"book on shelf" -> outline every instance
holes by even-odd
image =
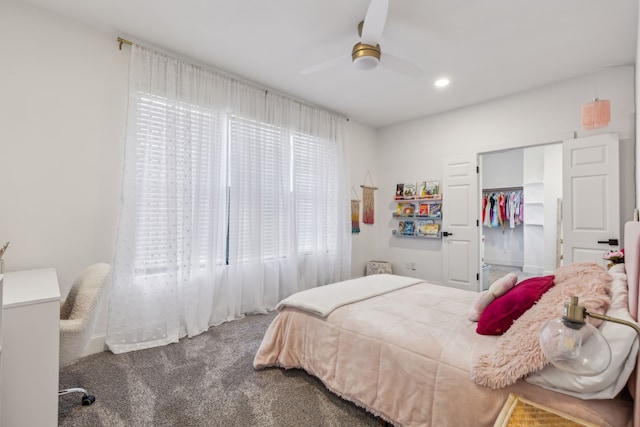
[[[403,198],[406,199],[414,199],[416,195],[416,185],[414,184],[408,183],[404,183],[403,186]]]
[[[408,235],[414,235],[415,231],[415,226],[414,221],[404,221],[404,225],[401,234]]]
[[[403,221],[399,221],[398,224],[397,233],[400,234],[404,234],[404,230],[405,222]]]
[[[429,203],[420,203],[419,208],[419,215],[429,215],[430,213],[430,208]]]
[[[405,216],[409,216],[414,215],[415,211],[415,208],[413,204],[404,204],[401,214]]]
[[[417,234],[422,236],[431,235],[436,235],[439,230],[439,225],[432,220],[419,220],[417,227]]]
[[[439,181],[422,181],[419,186],[418,193],[418,198],[440,198],[440,192]]]
[[[429,207],[429,215],[432,216],[439,216],[441,213],[442,207],[442,203],[431,203]]]
[[[396,190],[395,199],[403,199],[404,197],[404,185],[403,183],[399,183],[398,185],[397,183]]]

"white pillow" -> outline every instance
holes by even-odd
[[[625,386],[635,366],[638,344],[637,333],[633,328],[612,322],[604,321],[599,328],[609,343],[612,353],[611,365],[602,373],[591,377],[572,374],[561,370],[551,365],[526,377],[526,381],[544,388],[586,400],[595,399],[610,399],[615,397]],[[624,264],[620,264],[611,268],[609,272],[613,279],[611,286],[612,300],[607,315],[635,323],[628,311],[628,291]]]

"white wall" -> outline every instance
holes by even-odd
[[[636,137],[635,146],[635,160],[636,158],[635,166],[633,170],[634,176],[634,181],[636,190],[635,195],[635,203],[634,207],[638,208],[638,202],[640,199],[640,161],[638,161],[638,154],[640,151],[640,145]],[[640,24],[638,27],[638,34],[636,46],[637,49],[636,54],[636,62],[635,85],[635,93],[634,93],[636,101],[640,100],[640,74],[637,70],[637,65],[640,58]],[[640,109],[636,109],[635,120],[635,130],[637,136],[640,128]],[[640,7],[639,12],[638,22],[640,22]]]
[[[377,249],[376,245],[378,224],[386,219],[386,211],[380,212],[377,205],[377,201],[381,195],[379,190],[374,190],[374,200],[376,204],[374,212],[374,224],[363,224],[363,199],[361,186],[365,183],[366,177],[366,185],[370,186],[372,180],[375,187],[379,182],[379,177],[377,165],[378,159],[378,148],[376,131],[369,127],[350,121],[348,127],[349,151],[351,167],[351,175],[352,199],[360,199],[360,233],[352,233],[352,277],[361,277],[364,273],[366,261],[377,259]],[[371,180],[366,176],[369,171]]]
[[[386,209],[389,220],[394,206],[391,202],[397,182],[414,182],[425,178],[442,179],[443,158],[460,154],[480,153],[534,144],[556,142],[573,133],[580,137],[601,133],[618,132],[621,143],[621,193],[623,220],[631,219],[635,201],[634,161],[635,153],[635,94],[633,65],[605,70],[490,102],[385,128],[379,130],[380,150],[379,215]],[[403,267],[406,260],[417,261],[417,271],[408,271],[403,268],[397,269],[397,273],[410,275],[438,283],[442,281],[441,241],[391,238],[392,223],[388,220],[388,225],[379,230],[378,240],[379,256],[389,259],[395,267]],[[593,97],[593,86],[597,79],[600,98],[612,100],[612,120],[607,128],[595,131],[583,131],[580,120],[580,107]]]
[[[0,4],[0,38],[8,42],[3,44],[3,70],[0,85],[3,101],[0,105],[0,193],[2,197],[0,212],[0,240],[12,241],[4,257],[6,271],[49,267],[56,267],[62,295],[66,296],[73,280],[86,266],[98,262],[112,262],[119,212],[127,95],[128,54],[117,49],[115,35],[94,31],[86,27],[24,5],[3,0]],[[97,330],[98,335],[105,333],[106,303]]]
[[[0,119],[0,242],[12,241],[4,257],[6,271],[50,267],[56,267],[63,297],[67,294],[73,280],[82,269],[95,262],[113,262],[121,200],[121,179],[125,130],[129,49],[118,50],[117,36],[25,5],[3,0],[0,4],[0,37],[3,41]],[[377,181],[377,142],[375,130],[350,120],[348,127],[352,184],[359,190],[366,171]],[[353,239],[353,276],[362,275],[365,260],[376,258],[375,226],[361,226],[361,233]],[[102,350],[106,328],[106,300],[96,329],[91,351]]]

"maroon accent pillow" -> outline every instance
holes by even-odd
[[[478,321],[476,333],[486,335],[502,335],[511,327],[512,323],[536,303],[546,291],[550,289],[554,284],[554,274],[549,276],[533,277],[522,281],[504,294],[489,304],[482,313]]]

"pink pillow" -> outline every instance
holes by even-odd
[[[502,335],[511,327],[512,323],[536,303],[546,291],[554,285],[554,275],[535,277],[524,280],[510,290],[505,293],[502,297],[498,298],[487,306],[480,316],[477,327],[476,332],[485,335]]]
[[[481,314],[488,305],[495,300],[495,295],[488,290],[485,290],[479,293],[471,307],[468,314],[468,319],[476,323],[479,319]]]
[[[518,276],[514,273],[510,273],[497,280],[489,287],[489,291],[497,298],[503,295],[515,286],[517,282]]]
[[[469,312],[468,318],[472,321],[477,322],[485,308],[497,298],[503,295],[517,283],[517,275],[514,273],[508,273],[508,274],[497,280],[490,286],[488,290],[482,291],[475,300]]]

